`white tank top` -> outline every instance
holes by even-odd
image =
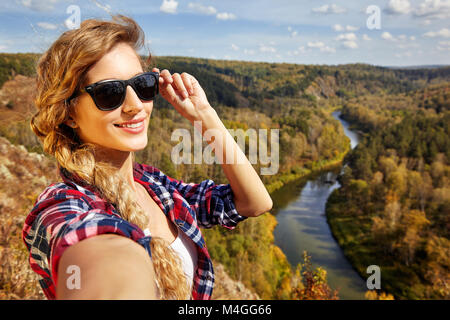
[[[177,227],[178,233],[177,238],[169,245],[179,256],[181,260],[183,269],[189,286],[192,288],[193,282],[194,273],[197,267],[198,256],[196,247],[194,242],[179,229]],[[147,227],[144,231],[145,236],[151,236],[150,232]]]
[[[196,246],[195,246],[194,242],[179,229],[178,230],[178,236],[170,246],[179,256],[182,262],[182,266],[188,282],[191,289],[193,284],[194,273],[197,267],[197,263],[198,259]]]

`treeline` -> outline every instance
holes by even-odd
[[[34,76],[36,72],[36,64],[38,59],[40,55],[32,53],[0,53],[0,89],[6,81],[13,79],[16,74],[19,74],[27,76]]]
[[[450,111],[443,109],[438,99],[430,98],[426,108],[420,99],[403,109],[404,116],[397,119],[393,108],[378,107],[374,113],[371,105],[358,105],[354,102],[343,107],[343,114],[366,133],[359,144],[346,158],[348,165],[339,179],[342,187],[332,193],[327,206],[327,215],[333,231],[344,251],[361,274],[365,274],[366,267],[376,263],[381,269],[382,287],[397,298],[416,299],[450,299],[449,279],[450,269],[450,130]]]

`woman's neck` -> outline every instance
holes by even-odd
[[[130,186],[134,192],[137,192],[137,188],[134,181],[133,166],[133,156],[132,152],[125,151],[111,150],[97,150],[95,155],[96,161],[106,162],[110,164],[117,169],[119,173],[122,177]]]

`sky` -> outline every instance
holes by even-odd
[[[134,18],[145,32],[147,47],[154,56],[186,56],[212,59],[304,64],[333,65],[351,63],[365,63],[382,66],[398,66],[450,64],[450,0],[333,0],[329,1],[309,0],[142,0],[2,0],[0,4],[0,52],[44,52],[61,33],[77,26],[78,21],[94,18],[109,20],[110,14],[123,14]]]

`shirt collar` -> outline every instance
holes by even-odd
[[[65,183],[74,183],[89,189],[91,190],[95,188],[89,184],[75,173],[71,172],[65,168],[61,166],[59,166],[59,174]],[[133,174],[134,178],[140,181],[142,181],[144,177],[144,174],[142,169],[138,163],[134,163],[133,166]]]

